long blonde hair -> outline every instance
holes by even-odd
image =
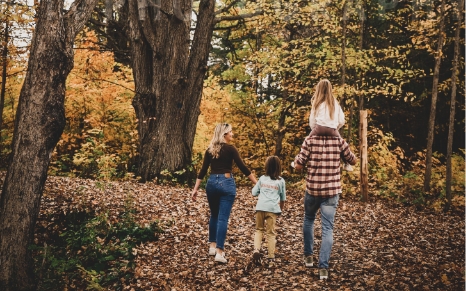
[[[322,79],[316,86],[316,90],[313,96],[311,103],[315,113],[320,105],[325,102],[327,105],[329,111],[330,119],[334,119],[333,118],[335,107],[335,99],[332,92],[332,86],[329,80],[327,79]]]
[[[225,141],[224,135],[232,130],[232,126],[227,123],[219,123],[221,124],[217,124],[215,128],[213,137],[210,143],[208,148],[208,152],[215,158],[218,158],[222,145],[227,142]]]

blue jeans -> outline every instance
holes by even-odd
[[[303,226],[304,248],[304,255],[309,256],[313,254],[314,236],[314,223],[317,211],[318,211],[320,207],[321,213],[322,235],[322,241],[320,250],[318,268],[328,268],[329,260],[333,242],[333,235],[334,219],[339,199],[339,195],[329,198],[323,198],[309,195],[306,191],[304,202],[305,213]]]
[[[216,247],[223,250],[227,231],[228,223],[231,211],[236,195],[236,185],[232,174],[230,178],[226,178],[224,174],[211,174],[207,182],[206,189],[207,197],[211,213],[209,223],[209,242],[216,242]]]

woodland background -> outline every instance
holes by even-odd
[[[347,124],[341,132],[357,154],[359,143],[358,127],[359,109],[369,111],[368,132],[369,192],[370,198],[425,211],[442,212],[446,202],[447,143],[449,127],[453,126],[451,191],[453,212],[464,218],[465,192],[464,154],[465,144],[464,124],[465,106],[464,23],[456,14],[457,3],[453,1],[228,1],[216,1],[219,20],[214,29],[193,148],[191,163],[184,168],[173,171],[162,169],[153,182],[159,185],[184,187],[192,185],[216,122],[232,123],[235,136],[234,143],[248,166],[260,177],[266,156],[274,154],[281,158],[284,166],[283,176],[291,189],[303,189],[302,174],[293,172],[289,166],[309,130],[308,119],[313,88],[321,78],[327,78],[333,83],[335,95],[345,111]],[[130,39],[125,33],[124,19],[117,16],[112,22],[106,20],[106,3],[99,2],[84,30],[78,33],[74,46],[74,66],[66,81],[65,128],[53,152],[48,170],[50,176],[91,179],[102,189],[114,182],[131,183],[138,180],[139,151],[138,122],[134,108],[135,85],[131,64]],[[27,70],[31,35],[34,31],[37,3],[1,1],[0,6],[2,57],[2,71],[0,109],[0,170],[8,168],[20,93]],[[344,196],[358,200],[360,196],[358,164],[353,172],[342,174]],[[460,29],[460,35],[454,118],[450,125],[453,66],[455,58],[455,34]],[[431,188],[427,191],[423,185],[428,151],[433,152]],[[436,103],[433,144],[427,143],[432,102]],[[194,0],[192,26],[195,27],[199,2]],[[239,185],[247,185],[246,178],[237,174]],[[46,248],[37,250],[37,254],[48,253]],[[125,4],[114,2],[115,9]],[[40,239],[40,248],[46,239]],[[85,218],[74,218],[82,222]]]
[[[341,131],[357,152],[358,138],[358,109],[368,109],[369,168],[373,195],[393,196],[410,201],[444,197],[445,159],[448,130],[455,23],[454,3],[447,3],[438,91],[435,125],[435,136],[432,147],[434,153],[433,190],[426,194],[419,188],[423,175],[436,48],[439,32],[439,3],[434,1],[418,2],[400,1],[395,5],[380,6],[378,2],[348,2],[346,9],[346,34],[342,36],[342,3],[316,2],[305,5],[292,1],[280,9],[280,2],[269,3],[263,15],[220,23],[215,29],[192,156],[192,167],[180,170],[196,172],[216,122],[233,123],[236,143],[248,166],[260,173],[266,156],[277,153],[285,165],[289,165],[309,131],[308,118],[313,88],[320,79],[327,78],[333,83],[335,95],[344,108],[348,125]],[[129,62],[129,52],[119,47],[110,51],[110,36],[95,24],[104,16],[96,9],[89,25],[76,39],[74,67],[67,80],[66,103],[66,126],[52,157],[49,173],[53,175],[109,180],[132,178],[137,171],[138,146],[137,122],[131,102],[134,95],[134,84]],[[28,40],[34,29],[34,7],[21,4],[9,5],[2,3],[3,40],[8,35],[7,48],[4,41],[4,93],[1,105],[0,165],[6,169],[13,133],[18,98],[27,64]],[[464,28],[461,28],[458,89],[454,123],[453,154],[454,192],[462,197],[464,186],[464,58]],[[230,9],[229,14],[240,14],[256,8],[240,2]],[[342,87],[342,46],[345,37],[345,79]],[[168,181],[176,180],[177,173],[162,172]],[[289,179],[297,180],[286,166],[284,176]],[[312,25],[313,29],[303,29],[307,25]],[[9,23],[8,34],[4,23]]]

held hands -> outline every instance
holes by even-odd
[[[298,170],[302,169],[302,166],[298,164],[295,163],[295,161],[292,161],[290,165],[294,170]]]
[[[252,172],[248,177],[253,184],[254,185],[258,184],[257,183],[257,180],[254,174]]]
[[[291,167],[298,171],[301,171],[303,168],[303,166],[299,164],[295,164],[294,160],[291,164]]]

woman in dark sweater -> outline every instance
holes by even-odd
[[[247,176],[252,182],[254,186],[257,182],[255,177],[243,162],[236,148],[232,145],[228,144],[233,138],[233,134],[231,125],[223,123],[216,126],[213,137],[209,146],[205,153],[202,167],[198,175],[192,194],[192,199],[196,200],[199,186],[209,167],[211,168],[210,175],[206,185],[206,193],[211,213],[209,223],[209,255],[215,255],[215,261],[222,263],[226,263],[224,249],[229,217],[236,195],[236,185],[232,173],[233,160],[243,174]]]

